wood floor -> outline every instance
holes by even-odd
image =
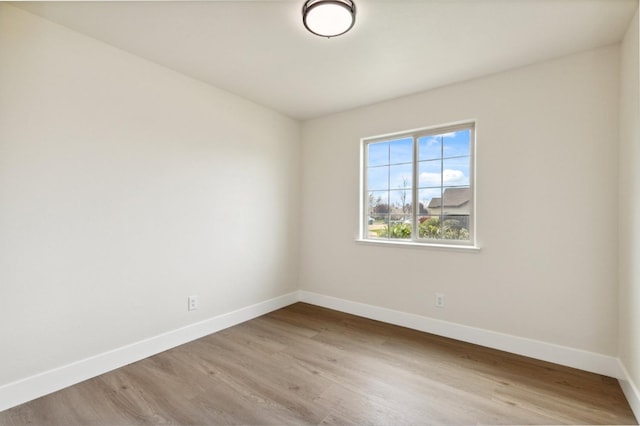
[[[153,424],[206,425],[218,424],[277,425],[306,424],[325,425],[544,424],[637,424],[618,384],[614,379],[381,323],[305,304],[299,303],[288,307],[0,413],[0,425],[120,425]]]

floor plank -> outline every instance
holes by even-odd
[[[500,424],[637,424],[616,380],[606,377],[358,317],[302,303],[298,303],[0,413],[0,425],[200,425],[218,424],[283,425],[288,424],[333,425]]]

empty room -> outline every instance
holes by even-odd
[[[140,1],[0,2],[0,425],[231,425],[638,424],[640,417],[640,39],[637,0],[216,0],[210,1]]]

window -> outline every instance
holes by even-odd
[[[456,125],[403,133],[386,137],[366,138],[362,142],[363,155],[362,174],[363,190],[361,239],[371,241],[386,241],[459,245],[474,245],[474,137],[475,129],[474,122]]]

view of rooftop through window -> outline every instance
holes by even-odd
[[[472,181],[473,125],[466,125],[438,133],[407,135],[393,139],[365,142],[365,195],[366,225],[365,239],[411,239],[426,242],[430,240],[451,240],[469,243],[471,239],[471,219],[473,203]]]

